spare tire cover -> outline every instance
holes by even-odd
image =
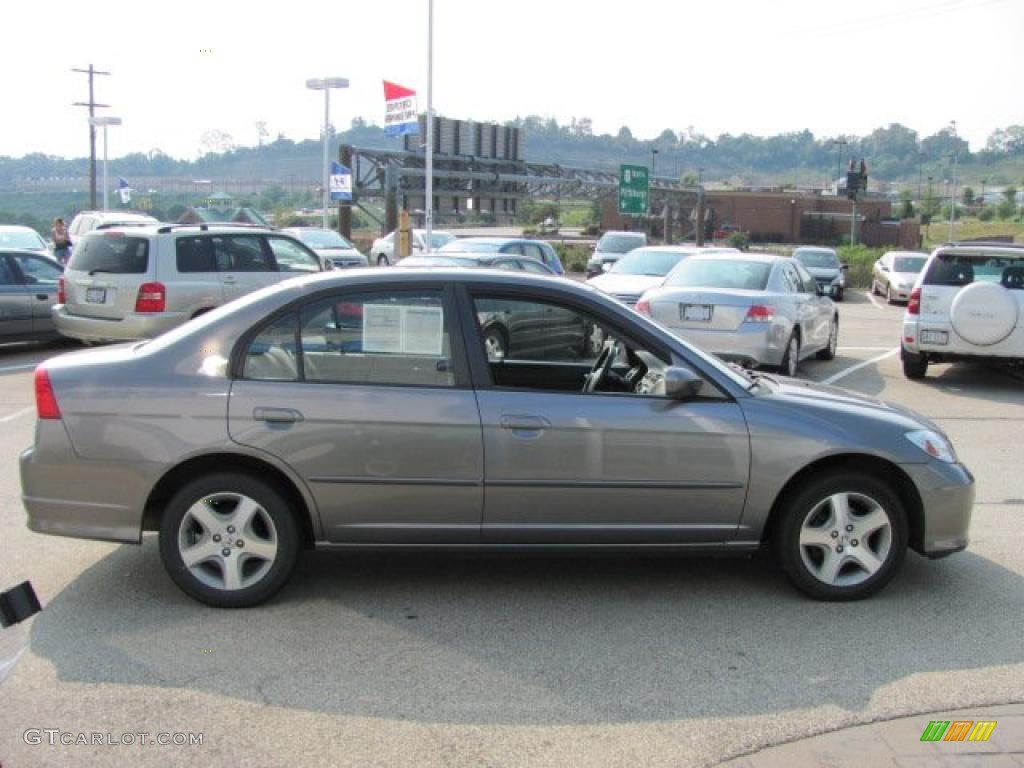
[[[996,344],[1010,335],[1017,323],[1019,309],[1016,301],[1009,291],[998,283],[977,282],[963,288],[953,299],[950,316],[952,327],[961,338],[970,343],[985,346]]]

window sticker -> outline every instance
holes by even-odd
[[[429,356],[441,357],[443,349],[443,311],[441,307],[418,306],[398,306],[387,304],[365,304],[363,315],[363,331],[362,348],[364,352]]]

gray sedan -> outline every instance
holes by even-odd
[[[51,315],[51,308],[58,300],[59,282],[64,268],[51,257],[31,250],[0,250],[0,343],[19,341],[29,341],[44,340],[58,337]]]
[[[750,367],[775,366],[788,376],[796,376],[800,360],[813,355],[826,361],[834,357],[838,338],[839,318],[835,306],[800,263],[791,258],[762,254],[692,256],[679,264],[669,275],[662,286],[645,293],[636,308],[687,340],[720,357]]]
[[[34,377],[39,418],[34,445],[21,455],[22,491],[30,528],[43,533],[137,543],[146,531],[158,531],[160,555],[172,580],[193,598],[221,607],[253,606],[283,587],[305,548],[407,547],[480,550],[565,548],[745,554],[770,545],[795,586],[817,599],[850,600],[873,594],[894,576],[908,547],[932,558],[966,547],[974,481],[939,428],[907,410],[840,390],[735,371],[594,289],[567,281],[491,270],[409,270],[335,271],[280,283],[220,307],[151,341],[59,356],[39,366]],[[488,357],[480,316],[507,315],[509,334],[547,329],[543,353],[512,338],[503,357]],[[596,358],[580,358],[578,328],[599,324],[607,341]]]

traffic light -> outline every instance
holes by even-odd
[[[852,200],[856,200],[860,194],[867,190],[867,165],[862,157],[858,168],[852,158],[848,167],[846,190],[847,197]]]

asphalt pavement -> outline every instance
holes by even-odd
[[[863,724],[953,710],[967,713],[1024,701],[1024,546],[1020,436],[1024,423],[1024,387],[1019,376],[978,366],[935,366],[923,383],[904,380],[896,352],[902,311],[852,294],[841,306],[840,350],[834,362],[806,361],[800,375],[906,404],[942,425],[977,478],[977,499],[968,551],[934,563],[911,554],[889,588],[870,600],[852,604],[813,603],[795,592],[766,556],[742,560],[564,556],[342,555],[318,552],[304,558],[291,584],[269,605],[248,611],[222,611],[198,605],[179,592],[164,574],[153,538],[138,547],[39,536],[25,529],[17,469],[17,454],[31,443],[34,420],[31,367],[48,356],[74,347],[0,349],[0,585],[31,577],[47,607],[30,626],[30,649],[0,692],[0,764],[5,768],[48,765],[131,766],[711,766],[731,759],[754,760],[766,748]],[[844,731],[851,765],[874,765],[872,731]],[[202,745],[151,745],[158,734],[202,734]],[[939,744],[928,760],[945,760],[959,744]],[[103,745],[74,744],[94,734],[103,734]],[[996,734],[1022,727],[1019,716]]]

